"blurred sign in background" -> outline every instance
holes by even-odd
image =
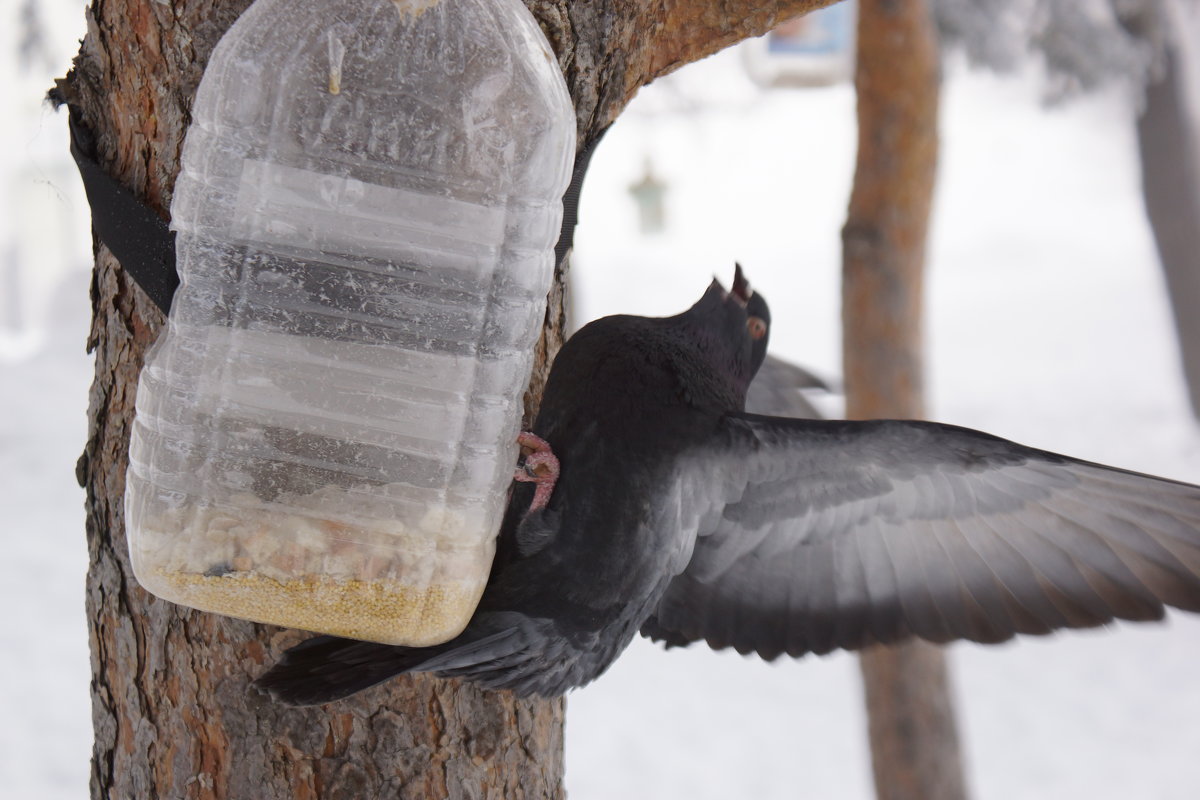
[[[788,21],[764,36],[752,40],[741,46],[747,73],[760,86],[786,87],[824,86],[848,79],[853,74],[856,3],[852,0],[846,1]]]

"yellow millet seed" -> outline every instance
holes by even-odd
[[[450,582],[422,587],[386,580],[335,579],[324,576],[308,576],[281,581],[257,572],[236,572],[213,576],[189,572],[158,571],[156,576],[163,584],[150,590],[175,602],[212,612],[260,622],[369,641],[408,646],[426,646],[444,642],[459,634],[470,618],[482,592],[483,582]]]

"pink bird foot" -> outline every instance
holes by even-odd
[[[522,449],[524,461],[515,471],[514,480],[522,482],[533,482],[537,484],[529,511],[535,511],[545,507],[549,500],[560,472],[560,465],[550,446],[545,440],[530,432],[521,432],[518,436],[518,443]]]

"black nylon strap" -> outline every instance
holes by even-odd
[[[70,149],[81,175],[91,210],[93,230],[135,281],[165,314],[179,283],[175,259],[175,237],[166,221],[108,174],[96,161],[94,138],[75,106],[69,104]],[[559,240],[555,247],[556,265],[560,264],[573,245],[574,232],[578,219],[578,205],[584,177],[593,152],[605,132],[601,132],[586,148],[577,154],[572,179],[563,199],[564,211]]]
[[[92,229],[135,281],[164,313],[168,311],[174,293],[179,283],[175,262],[174,236],[167,223],[157,213],[109,175],[96,161],[94,138],[75,106],[69,105],[70,150],[80,172],[92,214]]]
[[[605,128],[581,151],[576,154],[572,177],[563,199],[564,210],[559,239],[555,247],[555,266],[561,265],[567,254],[573,246],[575,229],[578,221],[578,208],[584,178],[594,151],[609,128]]]

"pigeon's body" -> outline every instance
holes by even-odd
[[[547,441],[561,467],[547,506],[530,511],[533,487],[518,484],[508,507],[489,584],[476,614],[462,635],[442,645],[417,650],[319,636],[294,648],[257,683],[285,702],[310,705],[343,697],[401,672],[428,671],[525,693],[555,695],[596,678],[639,632],[674,646],[701,640],[768,658],[893,642],[913,636],[939,642],[961,639],[996,643],[1014,635],[1161,617],[1166,605],[1200,611],[1200,487],[1130,473],[1026,448],[990,435],[936,423],[819,421],[759,416],[742,412],[748,384],[765,357],[767,312],[762,296],[750,293],[740,275],[730,296],[716,285],[689,311],[672,318],[607,317],[584,328],[566,343],[553,366],[533,433]]]

